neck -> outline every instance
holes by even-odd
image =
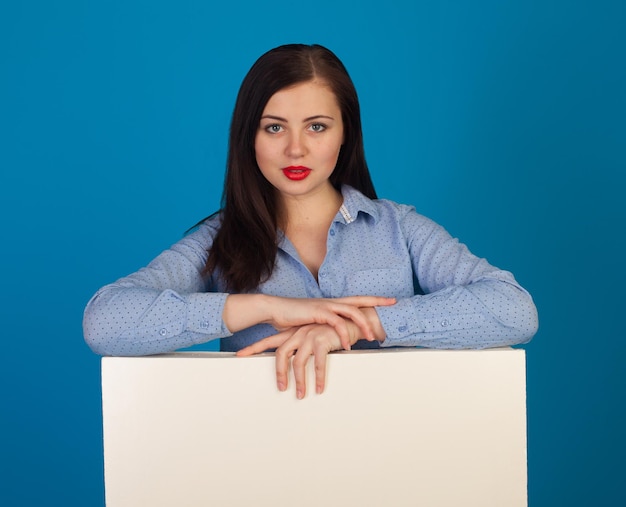
[[[330,224],[338,211],[343,201],[342,194],[329,184],[328,186],[313,194],[308,194],[305,196],[280,196],[280,213],[282,226],[286,232],[289,229],[310,226],[318,224]]]

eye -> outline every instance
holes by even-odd
[[[277,124],[270,124],[263,127],[265,131],[272,134],[281,132],[283,129],[281,125]]]
[[[327,126],[321,123],[313,123],[315,124],[310,125],[309,129],[314,132],[323,132],[325,129],[326,131]]]

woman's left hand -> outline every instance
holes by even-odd
[[[329,352],[343,349],[341,339],[335,328],[326,324],[311,324],[289,329],[263,339],[237,352],[237,356],[244,357],[263,352],[270,349],[276,349],[276,372],[277,386],[280,391],[287,390],[290,358],[293,357],[292,365],[296,386],[296,397],[301,400],[306,394],[306,366],[310,356],[314,356],[316,391],[319,394],[323,392],[325,386],[326,368],[326,360]],[[359,329],[352,321],[347,320],[350,342],[350,346],[361,338]]]

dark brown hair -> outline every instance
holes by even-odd
[[[221,277],[230,292],[249,292],[270,277],[273,270],[277,251],[277,203],[273,186],[265,179],[257,165],[254,147],[262,113],[268,101],[276,92],[290,86],[317,78],[324,81],[334,92],[341,110],[344,132],[344,143],[340,151],[337,164],[329,180],[337,190],[346,183],[375,200],[376,195],[364,155],[359,102],[355,88],[343,64],[331,51],[319,45],[289,44],[270,50],[258,59],[244,78],[238,94],[231,122],[225,186],[222,197],[221,226],[209,251],[205,272]]]

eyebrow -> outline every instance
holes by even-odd
[[[306,122],[319,119],[327,119],[334,120],[334,118],[330,116],[324,115],[316,115],[304,119],[303,122]],[[270,115],[265,115],[261,117],[261,120],[266,119],[270,119],[280,121],[287,123],[288,123],[288,120],[284,118],[278,116]]]

